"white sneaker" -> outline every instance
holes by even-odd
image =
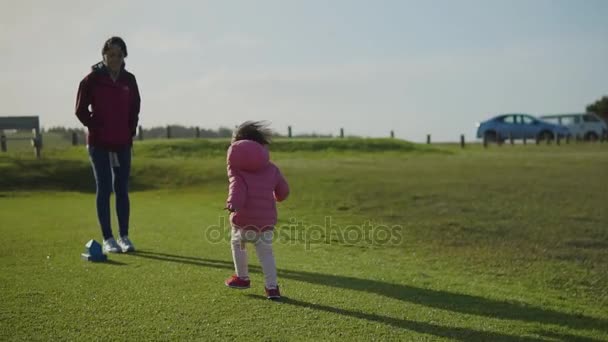
[[[120,246],[119,246],[114,238],[110,238],[108,239],[103,241],[103,251],[107,253],[121,253],[122,251]]]
[[[123,253],[132,252],[136,251],[135,250],[133,243],[129,240],[128,236],[123,236],[118,239],[118,244],[121,249]]]

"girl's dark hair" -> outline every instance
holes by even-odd
[[[102,48],[102,55],[105,55],[108,50],[114,45],[118,46],[122,51],[124,57],[127,57],[128,53],[127,52],[127,48],[126,44],[122,38],[115,36],[110,38],[104,43],[104,44]]]
[[[246,121],[237,127],[233,133],[232,142],[235,142],[241,140],[251,140],[261,144],[266,145],[270,144],[272,132],[270,128],[268,123],[264,121]]]

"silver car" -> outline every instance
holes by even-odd
[[[599,138],[606,135],[608,132],[607,124],[598,116],[592,113],[576,113],[572,114],[565,114],[547,115],[541,116],[542,120],[567,127],[572,135],[589,141],[595,141]]]

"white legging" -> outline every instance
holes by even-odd
[[[246,245],[247,242],[254,243],[256,249],[256,253],[261,264],[265,279],[265,287],[269,289],[273,289],[277,287],[277,274],[275,261],[272,247],[273,231],[269,230],[262,232],[251,230],[243,230],[232,226],[231,239],[231,246],[236,275],[241,278],[249,279]]]

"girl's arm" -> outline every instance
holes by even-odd
[[[229,182],[229,193],[228,198],[226,204],[226,208],[230,211],[237,211],[243,208],[245,205],[247,193],[247,187],[245,182],[243,178],[239,175],[238,171],[232,168],[229,163],[227,170]]]
[[[274,196],[276,200],[276,201],[280,202],[284,200],[288,197],[290,190],[289,191],[289,186],[287,182],[282,174],[278,168],[277,169],[277,170],[279,178],[276,186],[274,192]]]

